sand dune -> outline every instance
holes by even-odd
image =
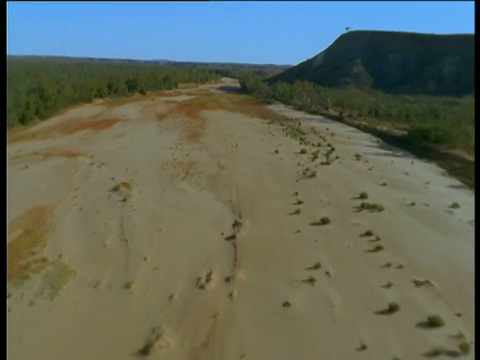
[[[157,359],[419,359],[437,356],[474,358],[474,193],[434,165],[418,159],[353,128],[276,104],[265,107],[231,93],[223,93],[222,88],[239,85],[233,80],[224,78],[222,82],[123,100],[102,101],[73,108],[41,124],[8,138],[8,358],[26,360],[87,359],[91,360],[144,358]],[[437,328],[426,317],[437,314],[445,323]]]

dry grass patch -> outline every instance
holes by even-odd
[[[46,265],[45,269],[42,273],[42,278],[39,290],[40,296],[47,298],[51,300],[56,296],[67,283],[71,277],[75,275],[75,271],[66,264],[65,262],[57,260],[58,261],[51,261]]]
[[[47,236],[52,229],[48,221],[53,213],[53,208],[48,206],[38,206],[31,209],[13,221],[10,225],[8,231],[9,240],[7,248],[7,277],[9,294],[14,289],[21,286],[35,274],[42,273],[44,274],[39,290],[42,296],[52,298],[58,294],[58,293],[68,281],[75,272],[68,265],[61,261],[49,261],[46,257],[42,256],[42,252],[46,247],[48,240]]]
[[[38,206],[29,210],[11,223],[8,230],[8,235],[10,239],[7,248],[7,277],[8,285],[15,287],[19,286],[33,274],[42,270],[48,261],[46,258],[40,255],[47,244],[47,234],[50,228],[46,221],[52,215],[52,209],[45,206]]]

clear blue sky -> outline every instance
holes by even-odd
[[[474,2],[451,1],[409,2],[253,2],[73,2],[11,2],[7,2],[7,55],[53,55],[140,59],[144,60],[161,59],[190,61],[289,64],[294,65],[322,51],[344,32],[347,25],[352,30],[375,30],[404,31],[439,34],[458,33],[474,33]]]

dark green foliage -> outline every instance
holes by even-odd
[[[331,88],[318,85],[305,81],[295,81],[292,85],[281,81],[270,84],[254,74],[250,74],[240,79],[242,90],[264,101],[277,101],[291,105],[297,109],[311,113],[318,114],[342,121],[346,119],[364,120],[373,119],[388,122],[393,129],[407,130],[407,134],[402,137],[407,141],[417,144],[435,144],[458,148],[473,153],[475,135],[475,114],[474,97],[470,95],[462,97],[443,97],[423,95],[419,94],[415,95],[388,94],[374,89],[360,89],[352,86],[337,88]],[[361,156],[355,155],[356,159],[360,160]]]
[[[409,128],[407,136],[407,139],[413,142],[424,142],[434,144],[440,144],[451,143],[453,135],[447,127],[443,126],[436,125],[418,124],[419,125],[414,125]]]
[[[145,95],[149,91],[157,91],[173,89],[181,83],[200,83],[219,80],[221,75],[212,70],[208,70],[197,67],[177,67],[137,61],[121,61],[97,59],[20,57],[11,56],[7,58],[7,123],[9,127],[21,124],[27,124],[35,119],[45,119],[65,107],[84,102],[91,102],[94,98],[117,97],[126,96],[138,93]]]

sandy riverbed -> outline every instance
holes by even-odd
[[[37,360],[119,360],[145,356],[151,359],[289,359],[423,359],[440,346],[448,358],[460,355],[469,343],[468,359],[474,359],[474,193],[436,167],[352,128],[317,116],[308,115],[277,104],[264,111],[293,119],[281,122],[226,105],[230,95],[220,89],[238,84],[228,78],[224,82],[120,101],[105,101],[79,106],[11,138],[8,145],[8,267],[9,287],[7,329],[8,359]],[[428,328],[426,318],[436,313],[446,322],[440,328]],[[381,205],[372,211],[361,207],[362,202]],[[330,224],[317,225],[321,217],[329,217]],[[365,191],[369,198],[358,198]]]

